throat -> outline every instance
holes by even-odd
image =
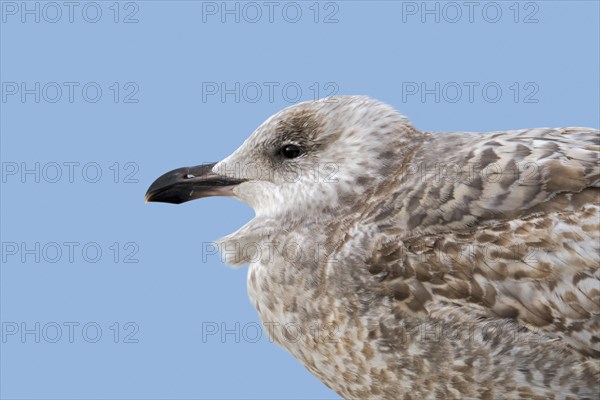
[[[274,236],[278,230],[276,221],[265,217],[256,217],[235,232],[216,241],[214,241],[226,262],[231,266],[236,267],[240,267],[245,264],[257,261],[262,257],[262,248],[265,242],[268,242],[270,237]]]

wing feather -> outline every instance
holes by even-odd
[[[415,156],[387,187],[381,187],[372,195],[381,205],[366,204],[365,209],[374,210],[367,216],[378,239],[364,263],[372,277],[403,313],[416,316],[433,313],[449,304],[459,305],[466,315],[512,320],[545,337],[561,340],[584,355],[596,358],[600,356],[600,148],[600,132],[589,128],[561,128],[485,133],[454,133],[432,134]]]

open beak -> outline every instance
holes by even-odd
[[[211,164],[204,164],[192,167],[186,167],[173,170],[164,174],[154,181],[149,187],[145,196],[145,202],[161,202],[177,204],[204,197],[213,196],[233,196],[232,188],[245,180],[237,179],[216,174],[211,171],[216,163]]]

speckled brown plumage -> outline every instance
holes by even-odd
[[[292,323],[303,328],[299,340],[290,340],[282,329],[269,329],[275,341],[289,351],[325,384],[347,399],[557,399],[598,398],[600,373],[600,213],[600,133],[590,128],[533,129],[487,133],[428,133],[417,130],[393,108],[364,97],[338,97],[295,105],[271,117],[233,154],[213,169],[229,175],[227,166],[254,163],[269,174],[243,173],[244,182],[233,189],[234,195],[252,206],[258,214],[249,224],[219,242],[231,265],[249,262],[248,293],[263,322],[280,326]],[[278,158],[277,147],[291,142],[301,144],[304,155],[291,161]],[[334,179],[315,179],[307,173],[331,164],[335,167]],[[257,259],[243,250],[251,243],[274,248]],[[291,169],[301,173],[296,181],[285,180],[282,172]]]

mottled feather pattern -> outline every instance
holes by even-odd
[[[264,323],[296,324],[304,334],[292,341],[282,330],[268,330],[275,342],[287,349],[328,386],[347,399],[556,399],[597,398],[600,391],[600,132],[590,128],[544,128],[488,133],[421,133],[392,108],[367,98],[350,96],[305,103],[287,109],[268,120],[239,150],[223,162],[247,163],[260,148],[263,159],[281,135],[313,149],[293,166],[307,169],[315,162],[337,161],[339,168],[336,183],[285,183],[276,174],[267,181],[240,184],[235,195],[254,207],[258,216],[239,231],[221,240],[222,247],[253,242],[273,245],[276,250],[249,264],[248,287],[250,297]],[[233,264],[248,262],[249,257],[241,252],[228,259]],[[282,252],[295,244],[301,257],[288,257]],[[276,159],[263,164],[279,169]]]

